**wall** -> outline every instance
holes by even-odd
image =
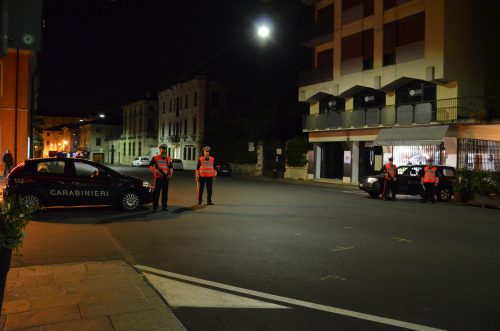
[[[28,106],[29,84],[29,59],[32,53],[25,51],[20,51],[19,55],[18,106],[18,113],[17,136],[15,136],[15,130],[14,126],[15,120],[15,106],[16,102],[15,98],[16,64],[16,55],[14,49],[9,49],[7,56],[0,58],[0,151],[2,155],[8,148],[15,157],[15,142],[17,139],[17,158],[16,163],[21,162],[28,158],[27,151],[28,146],[27,142],[28,138]],[[0,169],[3,175],[3,163],[1,163]]]

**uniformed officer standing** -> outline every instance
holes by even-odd
[[[437,167],[433,166],[433,160],[429,158],[428,162],[428,166],[424,167],[423,171],[423,175],[421,179],[421,183],[423,184],[425,190],[424,195],[423,203],[427,202],[427,200],[431,199],[433,205],[435,202],[435,189],[439,182],[439,178],[437,175]]]
[[[393,159],[391,156],[388,163],[384,165],[381,171],[384,175],[384,185],[382,193],[382,197],[385,201],[388,197],[389,192],[391,193],[393,202],[394,201],[396,201],[396,183],[397,179],[396,174],[396,165],[393,164]]]
[[[205,183],[207,187],[207,205],[213,205],[212,198],[212,183],[215,178],[217,174],[216,170],[214,166],[214,158],[210,156],[210,146],[203,147],[203,155],[199,158],[195,175],[195,179],[198,185],[198,204],[201,205],[202,201],[203,194]]]
[[[154,186],[153,203],[153,210],[155,213],[158,209],[158,205],[160,192],[162,192],[162,210],[167,212],[168,188],[169,180],[172,176],[173,172],[173,167],[171,159],[167,154],[167,144],[163,144],[159,146],[160,154],[153,157],[149,165],[149,168],[153,173],[155,180]]]

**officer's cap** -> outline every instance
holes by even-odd
[[[389,159],[389,161],[393,161],[393,157],[389,157],[388,161]]]
[[[210,152],[211,148],[210,146],[207,146],[203,147],[203,151],[204,150],[208,152]]]
[[[158,148],[163,149],[167,149],[167,145],[166,144],[162,144],[158,146],[160,147]]]

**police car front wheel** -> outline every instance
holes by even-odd
[[[128,192],[123,195],[122,196],[120,200],[120,205],[121,209],[128,211],[132,211],[138,208],[140,204],[140,197],[137,193],[133,192]]]
[[[40,199],[36,194],[27,193],[22,195],[23,196],[23,200],[25,204],[29,209],[33,210],[37,210],[41,208],[42,207],[42,203]]]

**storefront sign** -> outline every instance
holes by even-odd
[[[255,151],[255,147],[254,142],[249,142],[249,144],[248,151],[253,152]]]
[[[410,96],[418,96],[422,95],[422,89],[413,89],[409,91]]]
[[[364,101],[367,102],[374,102],[375,100],[375,96],[371,95],[372,96],[365,96],[365,97]]]

